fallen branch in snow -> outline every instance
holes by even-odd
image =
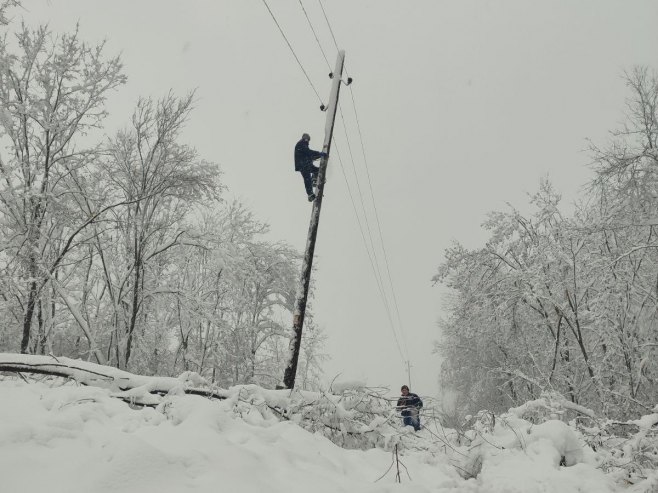
[[[397,468],[396,475],[396,481],[397,483],[401,483],[400,469],[400,462],[398,452],[398,446],[397,444],[395,445],[394,454],[395,460]]]
[[[112,380],[112,377],[86,369],[78,368],[73,368],[63,364],[57,363],[34,363],[12,362],[0,362],[0,371],[4,372],[29,373],[43,374],[48,375],[67,378],[76,379],[72,370],[91,373],[89,374],[108,380]],[[83,382],[79,383],[86,383],[92,379],[88,378]]]
[[[192,394],[217,399],[225,399],[229,394],[225,391],[202,387],[208,383],[197,374],[192,372],[186,372],[177,378],[169,377],[153,377],[137,375],[111,367],[96,364],[88,362],[61,357],[4,353],[0,353],[0,372],[10,372],[20,374],[27,373],[40,374],[70,379],[83,385],[91,385],[109,389],[113,392],[113,396],[135,405],[154,406],[160,404],[163,395],[172,394]]]
[[[396,465],[395,483],[401,483],[401,477],[400,466],[402,466],[407,474],[407,476],[411,481],[411,477],[407,468],[404,463],[400,460],[398,452],[398,444],[396,444],[392,452],[392,461],[385,473],[373,482],[378,482],[387,475],[394,465]]]
[[[392,468],[394,464],[394,461],[392,461],[387,470],[378,478],[373,482],[377,482],[379,481],[387,475],[388,473]]]

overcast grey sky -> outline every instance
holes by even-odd
[[[589,177],[586,138],[601,143],[622,118],[626,94],[622,73],[639,63],[657,69],[658,3],[654,0],[517,0],[495,1],[453,0],[322,0],[340,48],[344,49],[374,193],[404,331],[399,352],[381,300],[336,153],[330,159],[317,247],[315,317],[328,336],[326,350],[333,359],[326,364],[327,377],[362,378],[372,385],[387,385],[395,392],[406,379],[404,360],[408,351],[412,366],[412,389],[423,395],[436,395],[439,360],[431,353],[433,341],[439,337],[436,321],[441,313],[441,293],[430,281],[452,239],[476,248],[487,238],[480,225],[489,211],[503,209],[508,202],[523,210],[542,177],[548,175],[569,203]],[[220,163],[231,194],[238,197],[271,225],[272,236],[304,249],[310,210],[299,174],[293,172],[292,148],[303,132],[312,134],[311,148],[322,146],[325,118],[319,102],[261,0],[113,0],[24,0],[23,17],[29,22],[49,22],[53,31],[71,31],[79,20],[82,38],[92,41],[107,39],[110,53],[121,52],[129,82],[109,103],[108,131],[126,123],[138,96],[163,96],[170,88],[180,93],[196,88],[198,101],[185,137],[207,159]],[[322,99],[326,102],[330,86],[329,71],[298,0],[267,0]],[[335,141],[353,191],[357,188],[349,152],[351,146],[366,206],[371,203],[349,89],[343,88],[341,101],[347,132],[339,119]],[[302,0],[333,68],[336,50],[317,0]],[[377,239],[376,222],[369,206],[369,222]]]

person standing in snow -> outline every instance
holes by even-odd
[[[308,199],[311,203],[316,197],[312,190],[313,182],[317,180],[317,176],[319,168],[313,164],[313,161],[327,156],[327,153],[313,150],[309,148],[310,136],[305,132],[295,146],[294,154],[295,166],[295,171],[301,172],[304,182],[304,184]]]
[[[419,431],[420,427],[420,410],[423,406],[423,402],[416,393],[410,393],[409,388],[406,384],[401,387],[401,394],[402,394],[397,403],[397,408],[400,410],[403,417],[403,422],[404,426],[413,426],[415,431]]]

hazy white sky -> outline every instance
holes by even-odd
[[[359,209],[351,149],[374,236],[378,238],[350,94],[356,102],[365,151],[404,331],[400,354],[382,304],[337,155],[331,155],[317,247],[315,319],[329,335],[326,349],[333,359],[326,364],[327,377],[359,378],[397,390],[406,380],[404,359],[411,359],[412,390],[425,395],[436,394],[439,360],[430,351],[439,334],[435,322],[441,314],[441,292],[430,280],[452,239],[476,248],[487,238],[480,226],[487,212],[504,208],[507,202],[524,210],[527,193],[535,191],[541,177],[547,175],[570,203],[589,176],[586,138],[601,143],[622,118],[626,93],[622,73],[638,63],[656,68],[658,4],[655,0],[517,0],[495,1],[453,0],[322,0],[340,48],[345,49],[347,70],[354,79],[351,92],[343,86],[341,101],[347,132],[339,119],[334,140]],[[49,22],[53,31],[71,31],[79,20],[82,38],[92,41],[107,39],[110,53],[121,52],[129,82],[109,103],[108,131],[126,122],[139,95],[159,97],[171,89],[180,93],[196,88],[198,103],[185,136],[204,158],[221,163],[228,188],[271,225],[272,236],[304,249],[310,211],[300,175],[293,172],[292,149],[304,131],[312,134],[311,148],[321,147],[325,120],[319,102],[261,0],[113,0],[25,0],[22,15],[28,22]],[[324,102],[329,97],[328,69],[298,0],[267,0]],[[302,1],[333,68],[336,50],[317,0]]]

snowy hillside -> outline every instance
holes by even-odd
[[[152,406],[133,406],[115,397],[125,395],[112,388],[86,386],[60,378],[40,377],[27,381],[8,373],[0,381],[0,492],[46,491],[50,493],[197,492],[370,492],[413,490],[419,492],[634,492],[657,491],[658,479],[654,471],[633,477],[634,487],[624,480],[624,469],[610,467],[611,451],[594,452],[574,429],[555,419],[534,425],[520,416],[537,411],[537,402],[514,410],[503,417],[481,414],[471,429],[461,436],[427,419],[420,433],[398,426],[394,409],[377,411],[371,402],[365,413],[367,394],[346,386],[341,396],[265,390],[255,386],[235,387],[223,392],[224,400],[186,394],[172,386],[168,395],[156,396]],[[645,435],[655,433],[656,414],[637,423]],[[326,430],[332,430],[334,441],[342,435],[350,449],[342,448],[328,440]],[[139,377],[143,386],[149,377]],[[627,442],[629,455],[634,444]]]

